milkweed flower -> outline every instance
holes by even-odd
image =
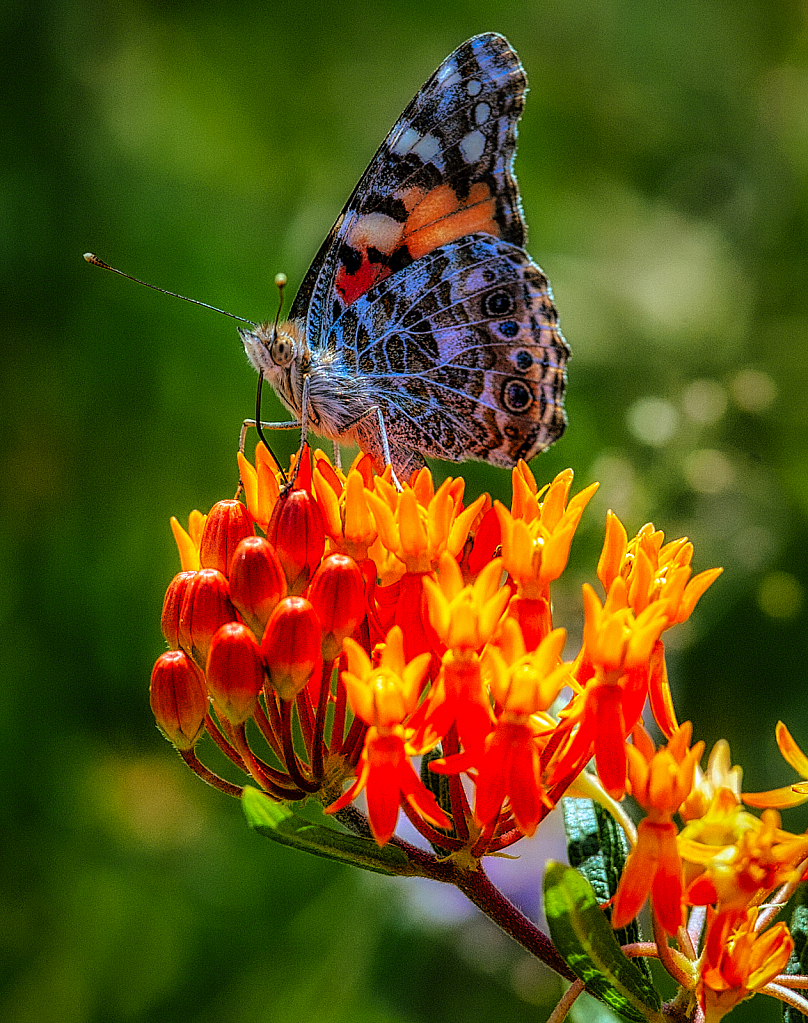
[[[474,817],[481,826],[490,825],[499,817],[505,801],[522,835],[533,835],[540,821],[554,805],[543,784],[540,753],[552,729],[552,721],[540,715],[551,706],[568,677],[568,668],[560,660],[566,636],[564,629],[555,630],[544,639],[536,651],[526,651],[520,627],[514,619],[507,619],[499,645],[488,645],[483,660],[483,671],[498,711],[494,726],[485,739],[483,753],[476,758]],[[469,756],[462,754],[431,763],[432,771],[447,771],[465,769]]]
[[[604,542],[596,573],[607,594],[617,579],[625,581],[625,603],[638,616],[654,603],[667,620],[663,630],[687,620],[701,597],[722,572],[720,568],[706,570],[691,578],[694,547],[685,537],[664,544],[664,533],[647,522],[630,542],[626,530],[616,515],[609,510]],[[649,660],[650,669],[649,688],[650,705],[656,721],[665,736],[669,739],[678,727],[671,697],[663,644],[658,640],[655,644]]]
[[[702,964],[696,993],[707,1023],[717,1023],[740,1002],[762,990],[784,971],[794,947],[794,941],[786,925],[780,922],[765,930],[757,930],[758,909],[750,907],[739,925],[715,951],[713,956],[707,955]],[[708,927],[713,927],[712,910],[708,914]]]
[[[621,928],[633,919],[649,896],[653,911],[666,933],[673,935],[683,922],[683,905],[682,864],[677,844],[678,830],[673,820],[673,816],[692,789],[696,765],[704,749],[703,741],[689,747],[692,730],[690,723],[685,723],[677,731],[666,746],[657,750],[647,733],[639,726],[634,732],[634,744],[627,747],[630,792],[647,815],[638,826],[636,844],[629,855],[616,893],[611,923],[614,928]]]
[[[347,670],[341,674],[352,709],[369,726],[355,783],[327,809],[331,814],[349,805],[362,790],[366,792],[369,825],[380,846],[388,842],[394,831],[402,798],[430,823],[446,829],[450,822],[432,794],[421,781],[411,765],[410,757],[426,751],[411,744],[414,732],[405,725],[416,709],[431,656],[426,652],[406,664],[401,630],[395,626],[390,632],[376,667],[361,646],[352,640],[346,640]]]
[[[626,582],[619,576],[614,580],[603,605],[590,585],[583,584],[585,618],[582,647],[573,674],[580,688],[562,714],[563,718],[554,740],[555,747],[553,769],[555,780],[577,775],[594,752],[598,774],[608,795],[619,799],[625,791],[626,769],[626,740],[640,717],[647,696],[652,651],[666,624],[664,609],[652,603],[636,616],[626,602]]]
[[[195,661],[211,706],[197,725],[227,756],[277,799],[316,798],[342,809],[364,790],[376,839],[389,841],[401,805],[430,841],[439,828],[448,853],[479,858],[529,835],[582,771],[592,752],[609,792],[620,795],[625,784],[626,741],[643,708],[653,670],[653,647],[675,616],[669,599],[632,600],[634,550],[648,546],[659,562],[688,562],[693,550],[680,545],[666,549],[655,532],[631,545],[612,518],[607,529],[612,581],[604,604],[586,586],[583,647],[573,663],[563,660],[565,630],[552,628],[549,586],[564,570],[571,542],[595,486],[571,497],[572,471],[562,472],[543,490],[523,462],[513,472],[514,495],[509,511],[483,494],[465,506],[463,479],[449,479],[436,489],[426,468],[400,490],[360,455],[346,473],[305,449],[285,488],[264,446],[257,445],[255,464],[239,456],[243,501],[223,501],[206,517],[192,512],[187,531],[173,522],[183,569],[167,589],[162,624],[169,645]],[[425,754],[448,786],[441,803],[413,770],[412,758]],[[188,758],[189,765],[226,792],[234,789]],[[474,785],[471,800],[459,779],[463,773]]]
[[[552,627],[549,585],[562,574],[566,566],[572,541],[585,508],[598,486],[593,484],[567,502],[574,473],[569,469],[559,473],[545,490],[539,491],[534,477],[525,463],[521,460],[512,473],[513,499],[510,511],[497,501],[494,506],[501,526],[503,563],[516,589],[512,613],[521,624],[527,645],[534,649]]]

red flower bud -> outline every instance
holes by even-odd
[[[176,575],[170,583],[165,595],[161,619],[161,628],[168,645],[173,649],[178,649],[180,645],[179,638],[179,622],[181,605],[186,586],[196,573],[192,571],[185,571]]]
[[[340,653],[344,638],[351,635],[365,615],[365,580],[355,561],[345,554],[335,553],[326,557],[318,567],[312,579],[307,595],[319,619],[321,630],[322,655],[325,661],[333,661]]]
[[[291,700],[303,689],[321,665],[320,636],[320,622],[310,602],[302,597],[290,596],[280,601],[268,620],[261,644],[261,651],[272,688],[283,700]]]
[[[291,594],[302,594],[323,554],[325,543],[325,531],[321,512],[310,490],[310,462],[306,452],[296,487],[281,495],[274,507],[267,531],[267,538],[274,547],[283,566]],[[301,480],[308,480],[309,486],[306,490],[300,486]]]
[[[231,601],[241,613],[255,634],[260,637],[270,615],[281,598],[286,595],[287,583],[282,565],[272,545],[264,537],[250,536],[241,541],[236,549],[230,568],[229,586]]]
[[[227,581],[221,573],[214,569],[200,569],[186,584],[180,608],[178,638],[181,647],[192,656],[199,667],[204,668],[211,639],[216,630],[225,623],[237,620],[237,613],[230,600]]]
[[[207,688],[218,711],[233,725],[239,725],[251,716],[264,682],[264,669],[259,646],[252,632],[243,623],[231,622],[220,627],[213,636],[208,653],[206,674]]]
[[[214,505],[207,517],[200,542],[200,563],[203,568],[214,568],[226,576],[230,569],[234,551],[243,538],[254,535],[252,519],[246,507],[237,500],[223,500]]]
[[[152,673],[150,688],[150,703],[159,728],[178,750],[190,750],[204,732],[206,714],[208,709],[208,698],[202,674],[186,653],[180,650],[164,652],[157,660]]]

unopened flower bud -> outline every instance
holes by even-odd
[[[221,500],[213,507],[207,517],[200,543],[200,563],[203,568],[214,568],[226,576],[229,572],[234,552],[241,540],[254,534],[252,519],[246,507],[237,500]]]
[[[211,568],[197,571],[185,586],[180,611],[178,636],[180,646],[191,655],[199,667],[204,668],[211,639],[216,630],[225,623],[237,620],[237,613],[230,600],[227,581],[223,574]]]
[[[255,634],[260,637],[270,615],[281,598],[286,595],[287,583],[282,564],[272,545],[264,537],[250,536],[241,541],[235,551],[230,568],[229,587],[231,600]]]
[[[264,682],[264,669],[259,646],[252,632],[243,623],[231,622],[220,627],[213,636],[208,653],[206,673],[207,689],[218,711],[233,725],[239,725],[251,716]]]
[[[274,508],[267,532],[267,538],[275,548],[285,572],[291,594],[302,594],[323,554],[325,543],[325,535],[322,514],[311,492],[306,489],[296,488],[281,495]]]
[[[303,689],[321,665],[320,622],[310,602],[303,597],[289,596],[280,601],[268,621],[261,643],[261,651],[272,688],[283,700],[291,700]]]
[[[150,703],[159,728],[177,749],[185,751],[192,748],[203,733],[208,705],[208,698],[202,674],[183,650],[172,650],[164,653],[157,659],[151,676],[150,693]]]
[[[161,619],[161,628],[164,636],[170,648],[178,649],[180,645],[179,636],[179,623],[181,606],[186,587],[195,574],[195,571],[185,571],[177,574],[170,583],[165,595]]]
[[[322,653],[324,661],[333,661],[341,651],[344,637],[351,636],[365,614],[365,580],[355,561],[349,556],[339,553],[335,553],[326,557],[318,567],[313,577],[307,594],[320,622]]]

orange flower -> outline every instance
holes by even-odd
[[[502,647],[488,646],[484,658],[485,673],[493,696],[501,708],[494,730],[486,739],[484,753],[478,764],[476,782],[475,818],[482,824],[489,824],[498,816],[506,798],[521,833],[530,837],[553,804],[543,787],[540,754],[552,726],[537,716],[549,708],[568,679],[568,668],[560,660],[566,636],[565,630],[557,629],[546,637],[535,652],[527,653],[518,623],[509,619],[505,626],[506,635]]]
[[[541,493],[537,492],[535,480],[524,462],[520,462],[512,474],[514,491],[512,512],[498,502],[494,503],[502,529],[502,552],[504,565],[517,587],[519,594],[529,599],[547,598],[549,582],[558,578],[566,566],[572,540],[584,509],[599,485],[592,484],[566,504],[574,473],[569,469],[557,475],[553,482]]]
[[[641,727],[634,731],[634,745],[627,747],[629,776],[631,793],[648,815],[638,826],[637,843],[629,855],[617,890],[611,923],[614,928],[623,927],[636,916],[649,894],[653,911],[666,933],[673,935],[683,922],[682,901],[682,865],[677,845],[677,829],[672,820],[673,815],[691,790],[696,766],[705,746],[701,741],[691,749],[689,745],[692,729],[689,722],[679,728],[666,747],[656,750],[650,738]]]
[[[423,653],[408,663],[405,662],[402,630],[393,626],[382,649],[379,662],[376,667],[362,647],[349,637],[343,642],[348,669],[342,672],[341,679],[347,690],[352,710],[366,723],[384,729],[393,727],[404,722],[416,710],[431,656]]]
[[[407,720],[416,709],[431,655],[426,653],[405,664],[402,632],[397,626],[391,630],[376,668],[360,645],[349,639],[344,640],[348,669],[341,675],[353,711],[369,725],[355,781],[326,811],[332,814],[348,805],[362,790],[366,791],[370,827],[378,844],[383,846],[393,835],[402,797],[426,820],[440,828],[448,828],[451,823],[415,772],[409,758],[425,751],[411,745],[413,730],[406,727]]]
[[[721,573],[721,568],[705,570],[691,579],[694,546],[685,538],[676,539],[663,546],[664,532],[655,530],[652,523],[647,523],[629,543],[624,528],[615,514],[608,511],[606,535],[597,573],[607,593],[619,576],[627,583],[627,603],[639,615],[651,602],[657,602],[664,606],[669,626],[687,620],[699,599]]]
[[[425,575],[423,585],[430,621],[441,641],[451,649],[463,649],[479,651],[490,638],[504,611],[510,595],[507,589],[501,588],[502,564],[500,558],[489,562],[472,585],[464,586],[461,571],[456,560],[445,550],[438,562],[437,581]]]
[[[697,995],[707,1023],[716,1023],[740,1002],[763,989],[785,969],[794,946],[794,942],[786,925],[782,922],[762,931],[756,929],[758,909],[750,908],[737,928],[719,948],[715,957],[705,956],[702,961],[701,974],[697,989]],[[712,929],[713,921],[712,911],[708,911],[708,928]]]
[[[428,469],[421,469],[413,486],[405,485],[400,493],[383,478],[377,476],[374,490],[367,492],[366,496],[377,527],[381,546],[392,555],[399,566],[397,573],[399,577],[404,573],[417,574],[433,571],[444,550],[456,557],[460,554],[475,520],[488,498],[483,494],[468,508],[462,509],[462,480],[446,479],[437,492],[433,492],[432,479]]]
[[[563,720],[553,741],[555,755],[553,778],[558,781],[578,774],[594,752],[598,774],[605,789],[612,798],[619,799],[624,791],[626,772],[625,740],[640,717],[648,691],[650,655],[666,621],[663,609],[653,603],[636,617],[626,603],[626,583],[619,576],[613,583],[603,606],[590,585],[584,583],[583,592],[585,614],[584,643],[573,674],[583,689],[562,713]]]
[[[679,837],[679,846],[682,857],[701,871],[689,885],[686,898],[691,905],[717,904],[717,913],[706,944],[710,954],[716,962],[719,950],[750,904],[758,905],[781,884],[794,879],[796,870],[808,855],[808,836],[791,834],[780,829],[780,816],[775,810],[765,810],[760,820],[739,807],[731,807],[729,799],[714,800],[715,807],[701,820],[688,823]]]
[[[349,555],[359,563],[369,558],[369,550],[377,539],[378,531],[367,499],[369,474],[364,473],[365,462],[370,463],[369,455],[359,456],[344,480],[322,453],[318,453],[313,476],[313,487],[333,549]]]

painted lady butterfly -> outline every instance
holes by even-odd
[[[378,472],[389,462],[402,480],[424,464],[423,455],[456,461],[472,458],[507,467],[531,458],[561,436],[566,424],[563,403],[568,346],[561,334],[548,280],[523,249],[526,231],[512,166],[527,80],[517,55],[502,36],[490,33],[473,37],[452,53],[418,92],[380,147],[319,251],[292,305],[289,321],[240,331],[249,360],[270,382],[296,421],[337,442],[353,442],[372,456]]]

